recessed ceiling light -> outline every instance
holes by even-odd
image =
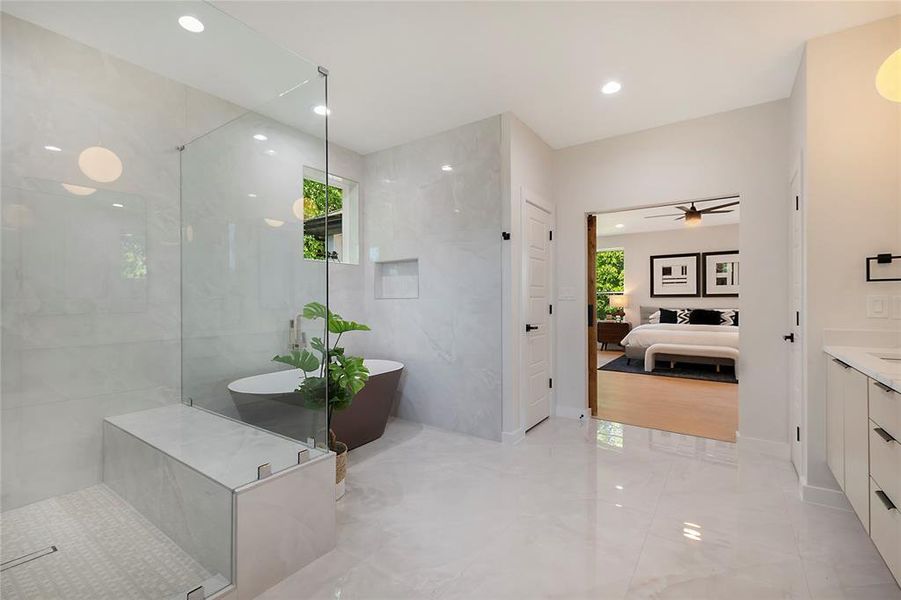
[[[615,228],[619,229],[624,228],[624,224],[620,223],[615,225]]]
[[[179,17],[178,22],[181,27],[186,30],[193,33],[199,33],[204,31],[205,27],[201,21],[195,17],[190,15],[184,15]]]
[[[623,85],[617,81],[609,81],[603,85],[601,89],[602,93],[609,95],[614,94],[620,91]]]
[[[268,137],[263,134],[260,133],[253,135],[253,138],[258,141],[264,141],[268,140]]]
[[[895,102],[901,103],[901,68],[901,49],[898,49],[887,58],[885,60],[877,71],[876,82],[877,91],[886,99]]]
[[[62,150],[61,148],[56,146],[50,145],[45,145],[43,149],[54,152],[61,152]]]
[[[87,196],[92,194],[96,192],[96,188],[89,187],[66,183],[61,183],[62,187],[69,192],[75,195],[82,196]]]
[[[441,170],[446,172],[450,172],[453,171],[453,167],[451,165],[447,164],[441,166]]]
[[[256,198],[257,196],[257,194],[253,193],[249,193],[247,196],[250,198]]]
[[[123,208],[124,206],[123,204],[119,203],[113,203],[112,206],[118,208]]]
[[[331,110],[324,105],[318,105],[313,108],[314,113],[321,116],[331,115]]]
[[[264,151],[264,153],[270,156],[272,156],[276,154],[276,151],[272,149],[268,149]]]

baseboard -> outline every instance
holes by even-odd
[[[791,460],[791,447],[789,443],[750,437],[742,436],[736,431],[736,442],[740,451],[751,451],[763,455],[785,460]]]
[[[517,444],[522,441],[525,437],[525,429],[521,427],[521,428],[511,432],[502,431],[502,442],[505,444],[513,445]]]
[[[815,486],[807,484],[805,480],[801,482],[801,498],[806,502],[847,511],[852,511],[850,503],[844,493],[840,490]]]
[[[555,408],[555,416],[564,418],[579,419],[589,415],[590,413],[588,408],[581,408],[557,405]]]

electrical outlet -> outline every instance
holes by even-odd
[[[866,314],[867,318],[889,318],[891,312],[891,308],[889,302],[889,296],[885,295],[869,295],[867,298],[867,309]]]

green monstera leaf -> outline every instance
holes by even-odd
[[[317,302],[312,302],[305,305],[303,313],[304,318],[311,319],[326,318],[329,332],[337,335],[353,331],[371,331],[370,326],[352,321],[345,320],[339,314],[331,312],[323,305]]]
[[[305,349],[302,350],[293,350],[289,355],[277,355],[272,360],[279,363],[286,364],[299,369],[306,373],[312,372],[320,368],[320,360],[312,353]]]

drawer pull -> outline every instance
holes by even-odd
[[[831,359],[839,365],[844,368],[847,369],[852,368],[848,364],[836,358]]]
[[[897,508],[896,507],[885,493],[878,489],[875,493],[880,500],[883,504],[886,510],[890,511]]]
[[[888,443],[896,441],[894,437],[882,428],[878,427],[872,430],[877,433],[883,440],[884,442]]]
[[[874,380],[873,384],[878,388],[885,392],[894,392],[894,390],[890,387],[880,382]]]

